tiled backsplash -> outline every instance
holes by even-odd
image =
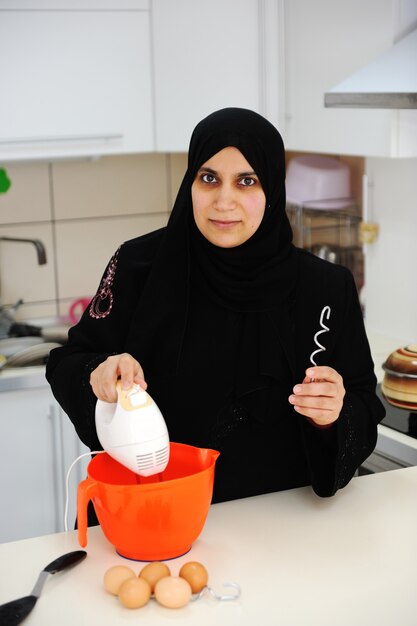
[[[186,168],[186,154],[147,154],[118,157],[106,157],[96,160],[65,161],[3,165],[13,183],[8,192],[0,195],[0,236],[40,239],[46,248],[47,261],[46,265],[38,265],[35,248],[28,243],[0,242],[0,304],[9,305],[21,298],[24,302],[15,317],[25,320],[66,315],[72,302],[79,297],[92,296],[96,291],[106,264],[118,246],[124,241],[165,225],[179,186]]]

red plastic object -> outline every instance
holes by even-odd
[[[164,472],[144,479],[120,464],[105,453],[95,456],[88,465],[88,477],[79,484],[77,501],[78,519],[78,541],[83,548],[87,545],[87,505],[91,498],[104,535],[120,555],[131,559],[149,561],[174,558],[186,553],[200,534],[204,526],[212,499],[215,465],[219,451],[170,442],[170,460]]]
[[[72,303],[69,310],[69,316],[71,324],[76,324],[81,317],[84,311],[89,305],[91,301],[91,298],[80,298]]]

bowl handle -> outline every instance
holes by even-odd
[[[77,518],[78,540],[81,547],[85,547],[87,544],[87,511],[88,503],[97,492],[97,482],[88,477],[79,483],[77,493]]]

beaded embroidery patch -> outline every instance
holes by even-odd
[[[92,318],[99,319],[105,318],[110,314],[113,304],[113,294],[111,290],[115,275],[117,264],[117,259],[120,248],[119,246],[109,263],[106,274],[103,278],[98,290],[90,305],[89,314]]]

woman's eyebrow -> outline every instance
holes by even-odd
[[[256,172],[254,171],[249,171],[245,172],[241,172],[236,174],[236,178],[251,176],[257,176]],[[208,167],[203,166],[197,171],[200,172],[206,172],[216,176],[218,175],[218,172]]]
[[[257,176],[256,172],[254,171],[249,171],[245,172],[242,172],[237,174],[237,177],[256,176]]]
[[[206,172],[215,175],[217,175],[217,172],[214,170],[208,167],[202,166],[203,167],[199,168],[198,172]]]

